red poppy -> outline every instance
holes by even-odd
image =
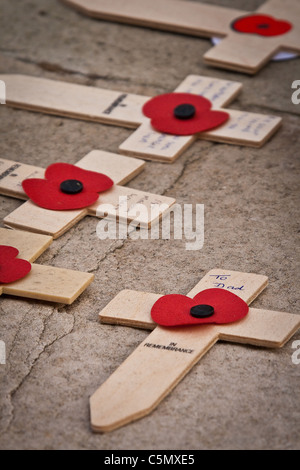
[[[152,126],[158,131],[163,133],[186,136],[195,134],[213,129],[225,123],[230,117],[228,113],[221,111],[215,111],[211,110],[212,104],[209,100],[201,96],[188,93],[170,93],[157,96],[151,99],[143,106],[143,114],[150,118]]]
[[[159,325],[168,327],[189,325],[210,324],[223,324],[235,322],[242,319],[247,315],[249,308],[246,302],[236,295],[229,291],[217,288],[211,288],[203,291],[199,293],[192,299],[186,296],[173,294],[161,297],[153,306],[151,312],[152,319]]]
[[[23,181],[22,185],[24,190],[27,195],[34,203],[43,208],[51,210],[73,210],[88,207],[97,201],[99,197],[99,193],[107,190],[113,186],[113,181],[105,175],[100,173],[84,170],[71,164],[61,163],[57,163],[49,166],[45,173],[45,179],[28,179]]]
[[[20,252],[16,248],[9,246],[0,245],[0,284],[6,284],[14,282],[23,278],[31,271],[31,265],[28,261],[16,258]]]
[[[263,36],[276,36],[285,34],[292,29],[293,25],[289,22],[284,20],[280,20],[267,15],[256,14],[254,15],[249,15],[239,18],[232,23],[232,28],[236,31],[241,33],[256,34]]]

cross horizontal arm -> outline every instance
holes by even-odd
[[[141,172],[147,164],[141,160],[133,158],[126,158],[118,154],[97,150],[92,150],[77,163],[74,165],[86,170],[102,173],[108,176],[117,184],[122,185],[127,183]],[[45,174],[45,170],[38,167],[0,158],[0,194],[26,200],[27,196],[23,190],[22,183],[25,179],[34,178],[44,178]]]
[[[258,346],[273,348],[280,348],[293,336],[300,327],[300,318],[298,315],[281,312],[258,309],[250,308],[247,316],[242,320],[240,322],[219,326],[219,340],[248,344]]]
[[[96,215],[96,209],[87,209],[68,211],[52,211],[41,208],[29,201],[27,201],[4,219],[5,226],[50,235],[54,238],[58,238],[87,215]],[[97,150],[93,150],[77,163],[76,166],[91,171],[103,173],[112,178],[115,183],[124,184],[128,182],[142,171],[146,163],[137,159],[124,157],[117,154]],[[0,193],[24,199],[28,198],[22,188],[22,180],[29,178],[43,178],[45,170],[20,163],[0,159]],[[115,186],[115,205],[118,201],[118,186]],[[166,197],[167,202],[172,205],[174,201]],[[123,191],[131,192],[126,187]]]
[[[67,211],[57,211],[47,210],[40,207],[29,201],[23,204],[4,219],[5,225],[12,228],[29,230],[34,232],[51,235],[55,239],[60,237],[87,215],[95,216],[101,218],[106,216],[110,219],[117,220],[121,223],[127,223],[134,222],[142,228],[150,228],[152,224],[156,223],[163,214],[168,211],[175,202],[175,199],[144,192],[125,187],[115,185],[113,188],[100,195],[98,201],[87,209]],[[151,212],[151,206],[156,204],[160,205],[163,209],[158,217],[156,211]],[[127,198],[128,202],[126,210],[120,204],[120,197]],[[138,205],[144,204],[144,210],[139,212]]]
[[[101,311],[99,315],[101,322],[105,323],[122,325],[148,329],[154,329],[156,326],[151,317],[151,309],[154,304],[162,295],[130,290],[123,290]],[[248,273],[243,273],[227,270],[213,269],[206,274],[188,294],[191,298],[206,289],[213,288],[221,288],[226,289],[235,293],[247,303],[251,303],[262,291],[267,286],[268,280],[267,276]]]

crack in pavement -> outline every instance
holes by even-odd
[[[29,367],[28,372],[24,375],[20,381],[8,394],[8,399],[10,403],[11,408],[10,415],[8,423],[5,428],[0,431],[0,436],[9,431],[9,427],[10,428],[14,419],[14,406],[13,401],[16,394],[20,389],[26,381],[31,374],[34,368],[41,357],[47,350],[57,342],[62,340],[73,332],[75,324],[75,317],[72,315],[73,320],[71,328],[65,333],[61,336],[57,337],[49,343],[44,345],[42,349]],[[44,333],[47,326],[43,322],[43,327],[42,332],[39,336],[39,341]],[[50,316],[51,318],[55,310],[53,307],[53,310],[49,317],[46,318],[45,321],[48,324]]]

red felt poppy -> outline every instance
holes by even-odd
[[[209,100],[201,96],[188,93],[170,93],[157,96],[149,100],[143,107],[143,113],[151,119],[151,123],[155,130],[168,134],[186,136],[195,134],[213,129],[225,123],[230,117],[228,113],[221,111],[215,111],[211,110],[212,104]]]
[[[153,306],[151,312],[152,319],[159,325],[168,327],[189,325],[210,324],[223,324],[235,322],[242,319],[247,315],[249,308],[246,302],[230,291],[216,288],[212,288],[203,291],[199,293],[192,299],[186,296],[173,294],[161,297]]]
[[[232,23],[232,28],[236,31],[241,33],[256,34],[263,36],[269,36],[269,37],[282,35],[285,34],[293,28],[292,24],[288,21],[277,19],[267,15],[257,14],[253,15],[249,15],[239,18]]]
[[[71,164],[61,163],[57,163],[49,166],[45,173],[45,179],[28,179],[23,181],[22,185],[24,190],[27,195],[34,203],[43,208],[56,211],[81,209],[90,206],[98,200],[100,192],[104,192],[113,186],[113,181],[105,175],[100,173],[84,170]]]
[[[20,252],[16,248],[9,246],[0,245],[0,284],[6,284],[14,282],[23,278],[31,271],[31,265],[28,261],[16,258]]]

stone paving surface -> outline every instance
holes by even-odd
[[[215,267],[264,274],[269,277],[269,286],[254,303],[255,307],[297,313],[299,276],[299,123],[300,107],[291,103],[291,83],[299,77],[299,60],[271,64],[254,77],[204,66],[202,56],[210,46],[209,40],[89,19],[54,0],[1,0],[0,73],[20,73],[151,96],[172,90],[190,73],[241,81],[244,85],[243,92],[234,103],[233,108],[280,115],[284,120],[282,128],[261,150],[199,141],[172,165],[148,163],[145,170],[129,186],[174,197],[181,203],[205,203],[205,244],[201,251],[186,251],[184,241],[99,241],[96,236],[97,219],[87,218],[61,238],[39,259],[39,263],[93,272],[96,280],[72,306],[56,306],[42,302],[3,297],[0,301],[0,337],[7,345],[7,365],[0,367],[1,393],[0,416],[0,448],[7,449],[299,449],[299,384],[300,366],[292,363],[292,340],[280,351],[220,342],[202,359],[151,415],[114,432],[102,435],[92,434],[89,423],[89,397],[148,335],[147,331],[99,324],[98,313],[120,290],[125,288],[162,293],[187,293],[207,271]],[[0,144],[2,157],[44,167],[57,161],[76,162],[93,148],[115,152],[131,131],[121,128],[32,113],[0,106]],[[214,0],[209,3],[250,10],[262,4],[261,0]],[[1,196],[0,220],[20,205],[20,201]],[[299,332],[293,339],[300,340]]]

